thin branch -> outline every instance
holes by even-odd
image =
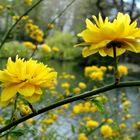
[[[56,20],[57,19],[70,7],[76,0],[72,0],[60,13],[49,23],[54,23]]]
[[[52,20],[49,24],[51,24],[55,23],[56,20],[63,15],[64,12],[77,0],[72,0],[60,13],[53,19]],[[45,32],[45,36],[48,36],[47,32],[46,34]],[[45,30],[48,31],[48,28]]]
[[[134,9],[136,6],[135,0],[132,0],[131,8],[129,14],[132,20]]]
[[[48,111],[56,108],[65,104],[73,102],[79,100],[95,95],[102,93],[106,91],[107,91],[118,88],[127,87],[140,86],[140,81],[131,81],[127,82],[120,82],[118,85],[114,84],[114,83],[103,87],[95,90],[85,92],[79,95],[78,95],[71,97],[65,99],[52,104],[53,105],[50,105],[37,111],[37,112],[32,113],[11,123],[0,129],[0,133],[4,132],[16,125],[17,125],[33,117]]]
[[[124,13],[124,2],[125,1],[121,0],[120,5],[120,12]]]
[[[132,22],[139,18],[140,17],[140,13],[139,12],[136,16],[131,18],[132,21],[130,22]]]
[[[43,1],[45,0],[40,0],[37,2],[31,7],[22,15],[19,17],[19,18],[11,27],[7,32],[4,37],[0,45],[0,50],[2,47],[6,41],[9,35],[16,26],[24,16],[28,15],[28,13],[29,13],[37,6]]]
[[[118,84],[119,82],[118,72],[118,68],[117,64],[118,62],[117,63],[117,58],[116,54],[117,56],[116,51],[116,46],[113,46],[113,50],[114,60],[114,72],[115,84]]]
[[[116,7],[117,11],[119,11],[119,6],[117,0],[113,0],[113,3]]]
[[[105,17],[104,9],[101,5],[102,0],[97,0],[96,5],[99,10],[99,11],[101,14],[103,19],[105,19],[106,15]]]

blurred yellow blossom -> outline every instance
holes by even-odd
[[[30,6],[31,5],[32,5],[33,0],[24,0],[24,2],[25,4]]]
[[[80,133],[78,137],[78,140],[88,140],[88,139],[84,133]]]
[[[0,13],[4,8],[1,4],[0,7]]]
[[[50,52],[51,52],[51,48],[46,44],[42,44],[42,50],[47,53]]]
[[[34,24],[32,20],[30,20],[32,22],[29,22],[29,20],[28,21],[25,25],[25,29],[28,34],[29,34],[31,38],[37,41],[38,43],[42,43],[44,39],[44,34],[42,30],[41,29],[40,30],[38,26]]]
[[[53,23],[49,23],[47,26],[48,29],[53,29],[54,28],[54,24]]]
[[[102,125],[100,130],[102,135],[106,138],[111,137],[113,133],[112,128],[108,125],[103,125],[103,127]]]
[[[70,88],[70,84],[66,82],[64,83],[62,83],[61,86],[62,88],[66,89]]]
[[[126,124],[122,123],[119,125],[119,128],[123,129],[126,128]]]
[[[132,103],[128,100],[127,100],[123,102],[123,106],[125,107],[129,107],[131,104]]]
[[[81,89],[79,87],[75,87],[73,90],[73,91],[75,94],[80,93]]]
[[[87,87],[85,83],[81,82],[80,81],[78,85],[81,89],[85,89]]]
[[[52,47],[52,51],[55,52],[59,52],[61,50],[57,47]]]
[[[98,127],[99,123],[98,122],[93,120],[90,120],[86,122],[86,127],[91,129],[95,127]]]
[[[23,44],[25,47],[33,49],[33,50],[37,48],[38,47],[31,42],[27,42],[29,41],[23,43]]]
[[[113,66],[108,66],[108,70],[111,71],[113,70]]]
[[[43,122],[41,123],[45,124],[50,125],[54,123],[55,121],[55,120],[51,118],[47,118],[41,121]]]
[[[23,116],[25,116],[31,113],[31,110],[29,106],[27,105],[22,104],[21,106],[20,104],[19,111],[20,109],[20,114]]]
[[[91,79],[94,80],[100,81],[103,80],[103,72],[101,71],[97,71],[99,72],[92,72],[90,76]]]
[[[120,77],[124,75],[127,75],[128,73],[128,68],[127,67],[123,65],[119,65],[118,68],[118,72]]]
[[[107,117],[106,122],[111,124],[112,122],[113,124],[113,119],[112,118],[108,118]]]
[[[133,128],[138,129],[140,129],[140,121],[136,122],[133,126]]]
[[[106,66],[101,66],[100,69],[104,72],[106,72],[107,68]]]

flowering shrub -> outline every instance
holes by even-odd
[[[140,86],[140,81],[131,81],[133,80],[129,72],[129,68],[122,63],[118,62],[120,55],[124,54],[127,50],[136,53],[140,53],[140,44],[139,40],[140,36],[140,30],[137,26],[137,21],[130,18],[133,13],[130,13],[130,16],[122,10],[122,12],[118,12],[117,16],[113,21],[108,20],[108,17],[104,17],[100,3],[100,1],[97,1],[97,5],[103,15],[99,14],[98,18],[93,16],[94,23],[90,20],[86,18],[86,29],[77,35],[83,38],[84,42],[76,45],[77,46],[83,46],[82,51],[83,56],[86,57],[98,52],[102,56],[108,56],[111,61],[108,65],[95,62],[91,66],[86,63],[82,66],[77,63],[77,58],[81,58],[80,50],[79,48],[71,47],[77,42],[77,38],[75,36],[75,32],[70,33],[54,31],[57,28],[59,20],[57,20],[74,1],[67,5],[64,10],[54,18],[50,17],[51,21],[44,26],[37,25],[36,19],[32,20],[32,15],[28,14],[43,1],[24,0],[20,2],[25,8],[21,9],[26,12],[21,15],[14,10],[14,1],[5,1],[13,4],[5,6],[0,5],[0,15],[7,16],[5,22],[2,22],[2,25],[7,24],[2,30],[6,27],[6,32],[0,41],[0,56],[8,61],[2,65],[0,72],[0,126],[0,137],[5,137],[5,139],[36,139],[61,140],[65,139],[90,140],[94,139],[103,140],[122,140],[139,139],[140,121],[136,111],[134,109],[132,97],[139,98],[139,94],[130,97],[130,92],[134,94],[134,89],[129,87]],[[73,60],[72,66],[63,65],[62,61],[66,61],[66,63]],[[136,92],[139,93],[139,88]],[[54,59],[55,63],[51,60]]]

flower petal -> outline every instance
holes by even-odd
[[[26,101],[27,100],[32,103],[36,102],[40,99],[40,95],[39,94],[35,94],[32,96],[26,97]]]
[[[87,57],[87,56],[97,53],[99,49],[91,49],[87,47],[85,47],[82,52],[83,57]]]
[[[42,92],[41,88],[37,87],[35,87],[35,94],[37,94],[41,95],[42,93]]]
[[[2,90],[1,97],[1,101],[7,101],[13,97],[14,97],[17,92],[17,91],[19,87],[19,85],[13,85],[6,87]]]
[[[19,88],[18,92],[22,95],[27,96],[32,96],[35,92],[35,87],[34,86],[30,84],[27,84],[25,85],[20,88]]]

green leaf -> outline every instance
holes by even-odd
[[[16,129],[18,130],[14,130],[9,133],[11,135],[17,137],[19,137],[25,134],[26,131],[25,131],[21,129]]]
[[[14,137],[18,137],[23,136],[23,135],[28,133],[35,134],[35,129],[28,127],[25,126],[24,128],[17,128],[11,131],[10,132],[9,134]]]
[[[94,98],[90,101],[92,101],[92,103],[94,103],[98,109],[102,112],[106,111],[104,110],[104,106],[102,102],[97,100]]]
[[[13,11],[9,11],[9,15],[11,16],[15,16],[15,12]]]
[[[71,130],[74,134],[75,132],[75,126],[73,125],[71,125]]]

